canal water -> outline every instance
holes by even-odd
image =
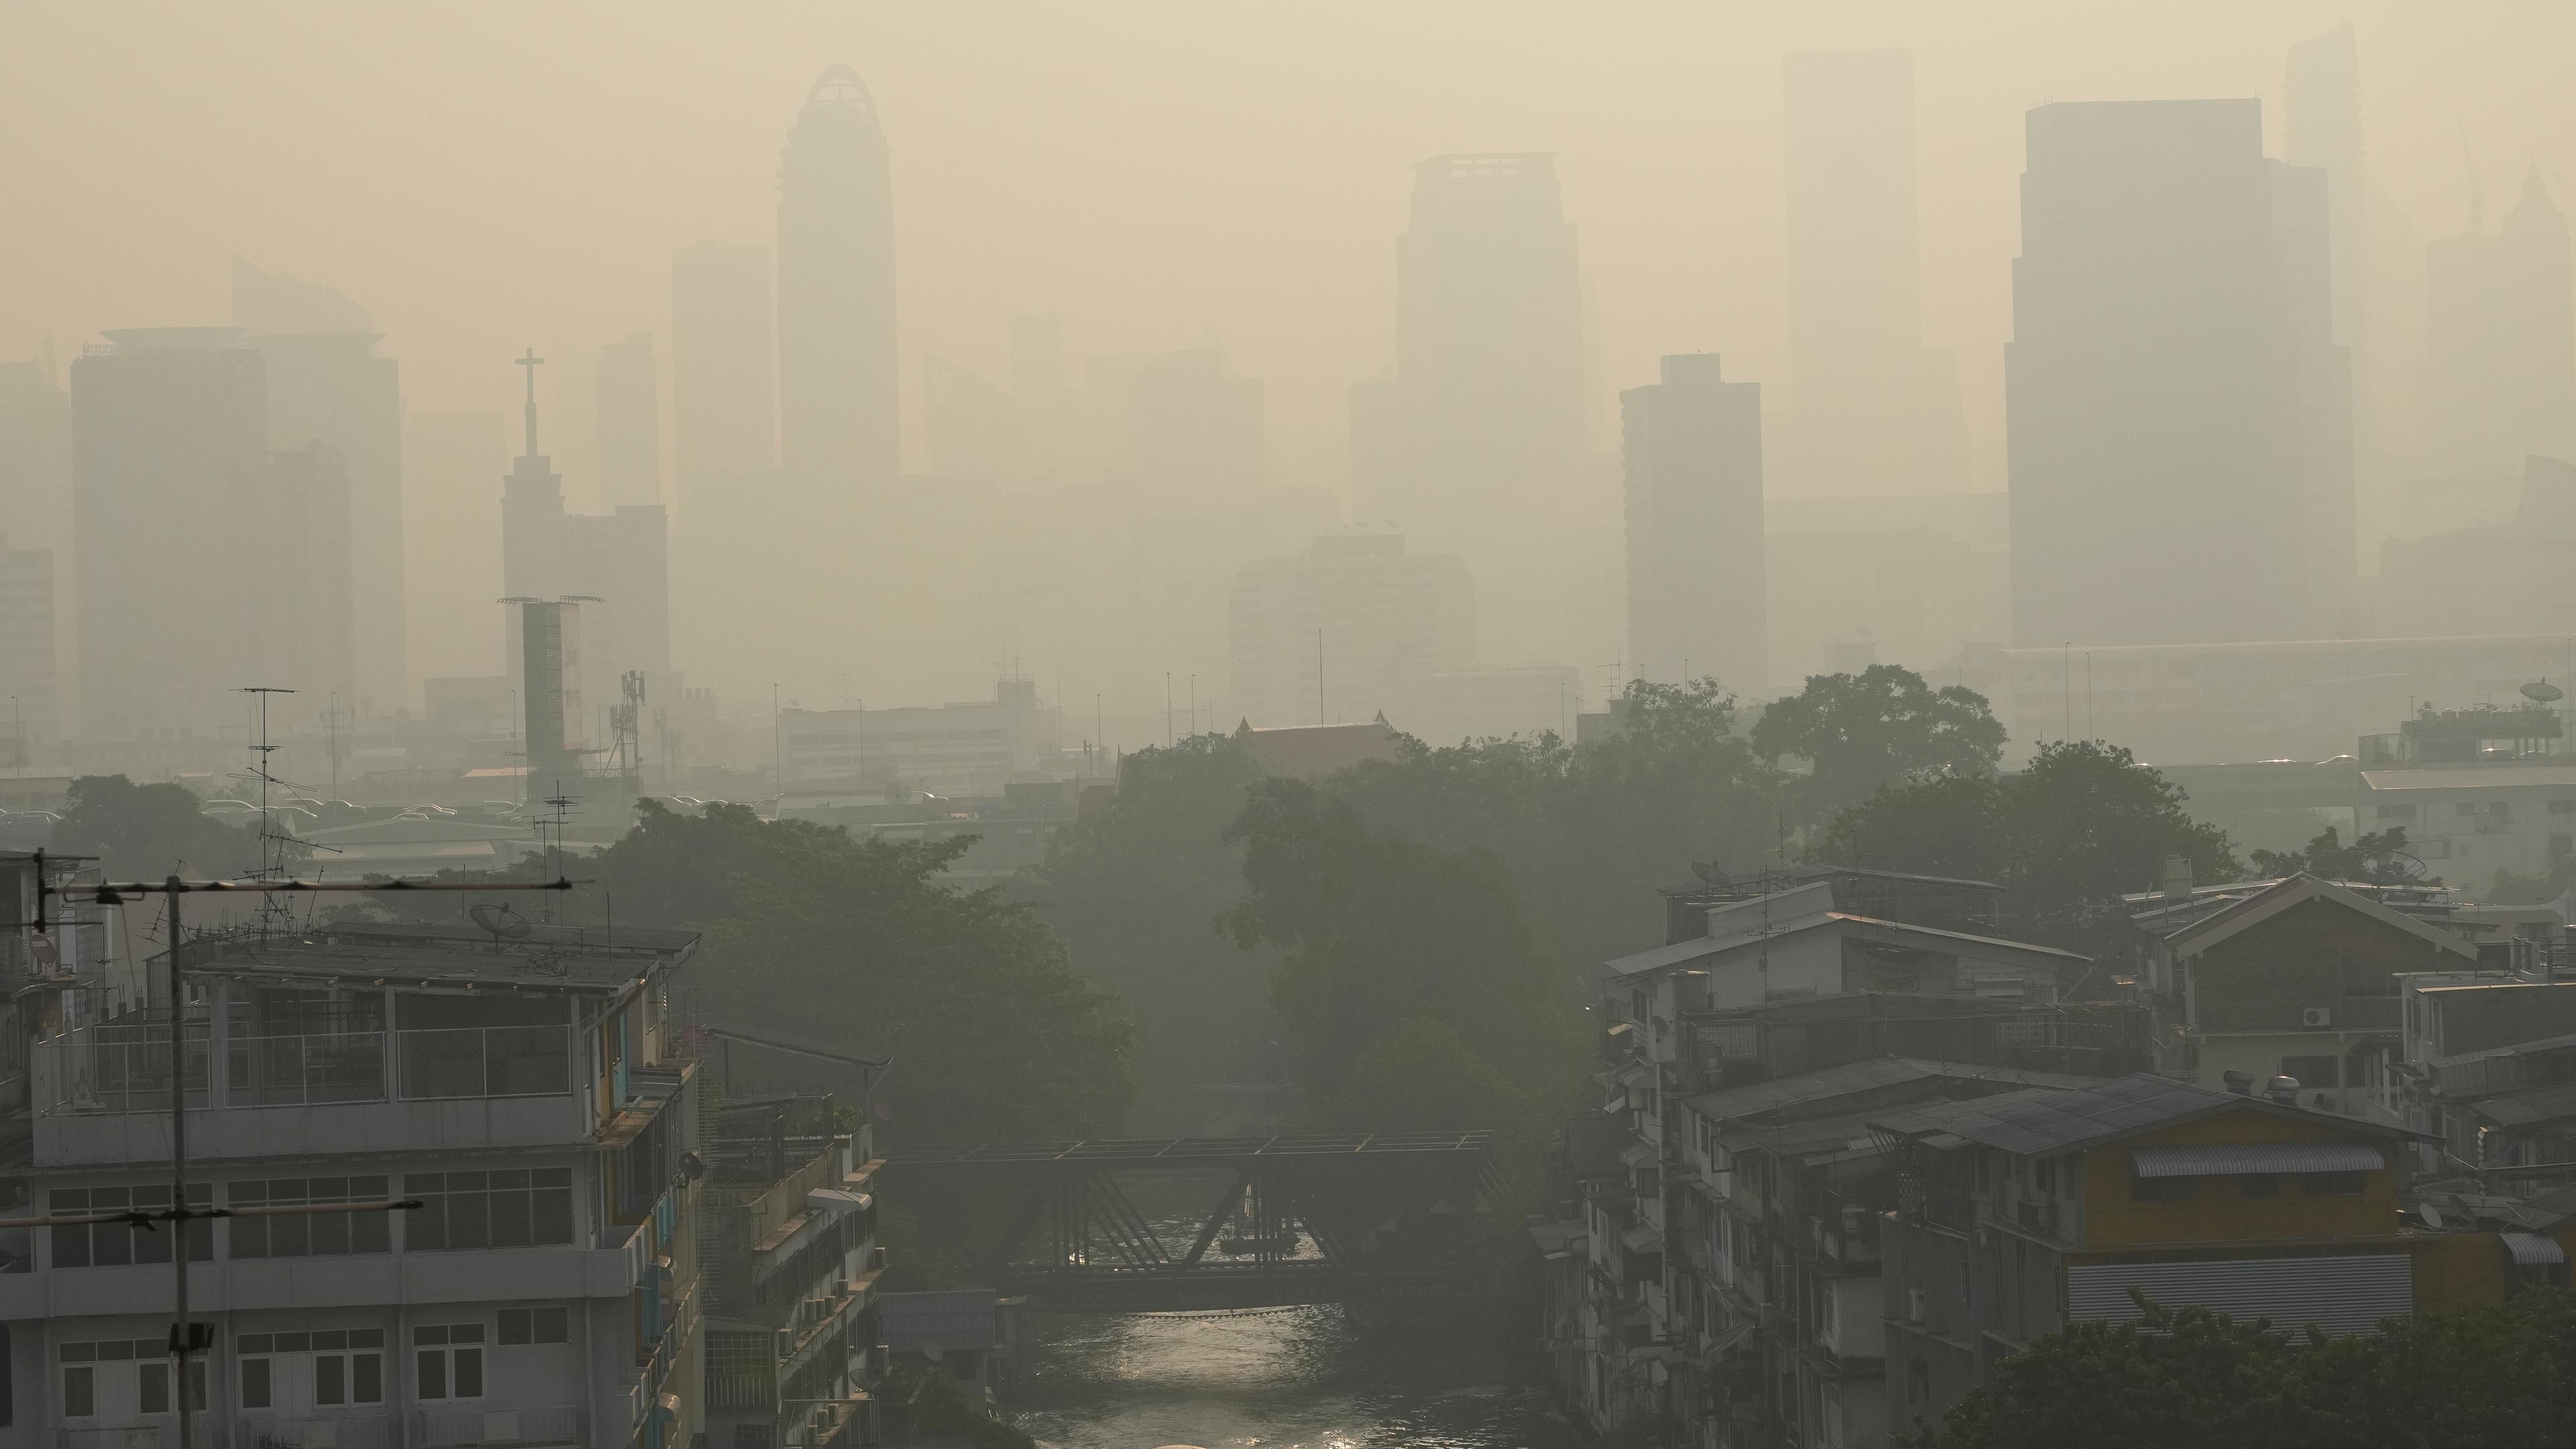
[[[1403,1330],[1361,1330],[1337,1307],[1309,1307],[1230,1314],[1038,1318],[1041,1349],[1036,1391],[1021,1398],[1020,1426],[1042,1442],[1063,1449],[1148,1449],[1175,1444],[1233,1449],[1572,1449],[1577,1437],[1541,1391],[1509,1385],[1488,1324],[1418,1324]]]

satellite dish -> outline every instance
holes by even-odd
[[[2418,1205],[2418,1215],[2427,1227],[2439,1230],[2443,1226],[2443,1218],[2437,1207],[2432,1202],[2423,1202]]]
[[[2565,691],[2543,679],[2520,686],[2520,693],[2526,698],[2535,702],[2545,704],[2557,702],[2565,697]]]
[[[516,939],[528,936],[532,928],[527,919],[505,904],[493,903],[480,903],[469,908],[469,915],[474,922],[498,939]]]

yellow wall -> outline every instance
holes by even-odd
[[[2414,1256],[2415,1297],[2417,1312],[2450,1312],[2502,1302],[2504,1296],[2507,1253],[2497,1233],[2420,1234],[2409,1244]]]
[[[2386,1139],[2355,1133],[2332,1120],[2300,1121],[2261,1111],[2250,1104],[2220,1114],[2087,1150],[2084,1167],[2084,1244],[2088,1247],[2392,1237],[2400,1231],[2394,1171],[2385,1167],[2368,1175],[2363,1193],[2346,1198],[2302,1195],[2297,1175],[2283,1174],[2281,1195],[2271,1198],[2241,1198],[2233,1177],[2202,1178],[2195,1197],[2179,1201],[2133,1202],[2131,1149],[2139,1146],[2293,1142],[2366,1142],[2387,1154],[2392,1146]]]

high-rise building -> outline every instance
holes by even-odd
[[[241,682],[294,689],[294,699],[276,701],[271,721],[319,719],[325,709],[348,708],[358,702],[358,618],[350,604],[358,592],[353,537],[354,492],[344,458],[335,446],[317,439],[299,448],[272,452],[266,473],[252,476],[235,509],[257,543],[257,556],[233,578],[248,608],[247,626],[234,651],[246,667]]]
[[[240,575],[266,561],[235,504],[268,467],[269,420],[262,359],[230,326],[112,330],[106,346],[87,349],[69,369],[74,428],[74,549],[82,731],[90,738],[124,738],[146,729],[207,729],[237,718],[235,689],[262,681],[241,677],[237,644],[247,626]]]
[[[1403,456],[1379,513],[1425,547],[1462,556],[1478,581],[1483,637],[1507,659],[1586,658],[1575,650],[1616,647],[1613,639],[1580,637],[1588,562],[1615,552],[1615,510],[1600,471],[1589,466],[1583,410],[1583,308],[1575,228],[1567,222],[1552,155],[1525,153],[1442,155],[1416,164],[1408,228],[1399,241],[1396,381],[1402,414]]]
[[[701,242],[673,255],[673,402],[678,506],[682,514],[725,480],[745,478],[776,466],[775,352],[769,256],[766,247]]]
[[[501,522],[492,480],[502,474],[508,458],[505,421],[499,413],[413,413],[407,418],[404,436],[406,574],[410,659],[422,678],[494,677],[502,674],[504,657],[493,629],[495,600],[506,593],[501,565]]]
[[[579,649],[567,651],[568,689],[597,711],[620,698],[620,678],[629,671],[643,674],[651,691],[672,689],[667,513],[660,504],[620,506],[597,516],[567,511],[560,478],[540,449],[534,371],[543,361],[530,352],[519,361],[527,369],[526,448],[503,479],[502,564],[505,598],[580,602]],[[511,618],[505,636],[511,675],[523,673],[527,635],[523,618]],[[600,742],[607,733],[602,719],[581,719],[576,711],[570,738]]]
[[[1224,367],[1220,354],[1213,348],[1171,352],[1146,367],[1136,377],[1135,414],[1139,479],[1149,488],[1200,495],[1251,489],[1262,484],[1264,463],[1263,392],[1261,381],[1236,376]]]
[[[900,477],[894,230],[887,146],[874,105],[858,75],[845,65],[833,65],[816,81],[791,132],[781,168],[777,298],[781,464],[800,478],[876,487]]]
[[[55,553],[49,548],[14,548],[6,534],[0,534],[0,702],[9,712],[0,716],[0,768],[23,771],[41,748],[56,737],[58,728],[57,687]]]
[[[0,518],[17,549],[47,552],[52,593],[47,605],[56,675],[48,692],[55,714],[46,731],[67,727],[73,694],[73,638],[72,413],[69,393],[59,384],[49,350],[28,362],[0,363]]]
[[[603,507],[661,504],[659,392],[652,333],[640,332],[604,347],[596,372],[596,423],[598,438],[599,497]]]
[[[262,270],[236,256],[232,271],[234,323],[264,358],[269,419],[268,447],[278,454],[297,454],[318,441],[337,454],[346,473],[352,558],[351,628],[355,663],[345,707],[398,708],[409,698],[399,364],[374,352],[378,337],[369,313],[335,289]]]
[[[2519,198],[2497,234],[2476,230],[2430,244],[2424,396],[2425,464],[2437,473],[2454,479],[2518,477],[2526,454],[2576,460],[2576,301],[2571,301],[2570,236],[2566,217],[2551,200],[2535,163],[2527,174]]]
[[[1435,675],[1473,670],[1477,662],[1474,586],[1463,563],[1453,555],[1408,553],[1402,534],[1352,530],[1317,537],[1303,556],[1249,563],[1235,575],[1230,602],[1231,712],[1259,727],[1367,721],[1383,713],[1400,727],[1430,696]]]
[[[2028,112],[2022,253],[2014,265],[2015,334],[2006,351],[2014,632],[2019,643],[2147,643],[2311,637],[2341,626],[2318,609],[2337,587],[2315,573],[2340,535],[2349,572],[2350,507],[2349,395],[2337,396],[2333,373],[2342,360],[2328,333],[2323,198],[2262,152],[2260,103],[2251,99],[2048,104]]]
[[[1763,691],[1769,683],[1761,397],[1759,383],[1725,381],[1717,353],[1665,356],[1658,383],[1622,391],[1628,590],[1628,676],[1659,679],[1711,677],[1748,698]]]
[[[1910,51],[1794,53],[1785,63],[1787,216],[1792,344],[1791,406],[1773,462],[1774,479],[1784,493],[1811,497],[1957,493],[1967,486],[1965,417],[1952,356],[1921,344],[1913,62]]]

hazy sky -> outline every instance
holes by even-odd
[[[2273,132],[2285,48],[2343,18],[2357,19],[2373,168],[2427,236],[2462,229],[2473,153],[2496,218],[2535,157],[2562,201],[2576,177],[2576,6],[2557,0],[2451,5],[2159,0],[2155,3],[1791,4],[1281,3],[898,4],[54,3],[7,0],[0,36],[0,356],[24,357],[48,334],[66,357],[103,327],[226,320],[229,255],[341,287],[374,312],[415,411],[508,406],[523,343],[548,356],[553,450],[588,496],[590,375],[601,343],[650,326],[667,354],[669,251],[696,239],[771,240],[778,152],[803,91],[831,60],[856,66],[876,97],[893,148],[906,389],[927,352],[1001,374],[1010,313],[1060,311],[1071,355],[1218,343],[1268,387],[1275,478],[1341,486],[1345,386],[1391,359],[1394,252],[1413,160],[1448,150],[1553,149],[1599,303],[1605,391],[1651,379],[1659,353],[1717,348],[1734,375],[1786,390],[1779,62],[1792,49],[1901,45],[1917,52],[1927,339],[1959,350],[1979,480],[2000,487],[2000,382],[2024,109],[2046,99],[2261,95]],[[907,463],[925,462],[915,397],[907,401]]]

